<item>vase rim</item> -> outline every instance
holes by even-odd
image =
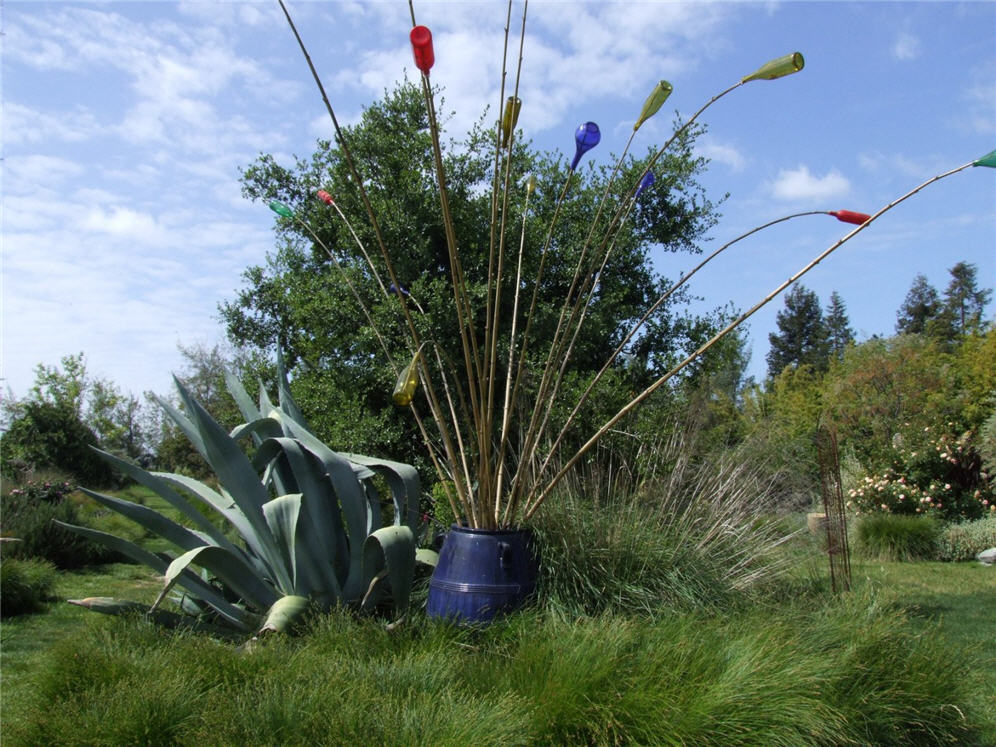
[[[527,533],[531,532],[528,528],[518,527],[496,529],[490,529],[476,528],[454,523],[450,527],[451,531],[455,531],[472,534],[493,535],[505,535]]]

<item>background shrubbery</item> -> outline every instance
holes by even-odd
[[[996,510],[996,499],[975,444],[974,434],[969,430],[957,436],[946,430],[927,426],[914,431],[907,426],[893,437],[892,465],[878,474],[867,475],[848,492],[849,504],[858,513],[879,512],[908,515],[927,514],[950,520],[975,519]]]
[[[18,487],[7,488],[0,496],[0,530],[4,537],[17,538],[18,542],[4,542],[3,554],[7,558],[33,558],[47,560],[60,569],[71,569],[99,563],[117,562],[123,559],[118,553],[111,551],[57,525],[53,520],[74,524],[87,524],[86,513],[82,506],[86,500],[81,494],[73,494],[74,488],[68,481],[54,479],[46,481],[29,481]]]
[[[996,516],[990,516],[977,521],[958,523],[950,523],[943,528],[938,537],[936,559],[943,561],[965,561],[974,559],[980,552],[990,548],[996,547]]]

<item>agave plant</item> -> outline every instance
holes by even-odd
[[[177,585],[183,589],[179,599],[185,612],[198,613],[197,622],[245,632],[288,629],[309,609],[327,610],[341,604],[368,610],[388,599],[400,615],[407,609],[417,560],[433,566],[436,553],[416,549],[420,481],[413,466],[332,451],[308,429],[281,371],[278,406],[273,405],[262,386],[257,406],[234,375],[226,375],[229,390],[247,421],[229,433],[176,381],[183,411],[160,399],[160,404],[193,444],[217,476],[218,490],[184,475],[148,471],[103,451],[101,456],[126,475],[157,494],[184,517],[189,527],[145,506],[86,489],[92,498],[175,545],[176,554],[160,556],[112,534],[78,526],[63,525],[153,568],[165,578],[164,588],[148,613],[157,621],[172,625],[186,618],[158,609],[162,601]],[[145,608],[135,603],[101,597],[69,601],[96,611],[117,614]],[[382,527],[384,508],[376,483],[387,484],[394,522]],[[250,438],[255,444],[252,458],[239,442]],[[207,505],[209,512],[202,512],[191,500]],[[209,520],[211,512],[221,521]]]

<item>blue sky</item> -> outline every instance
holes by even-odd
[[[216,305],[235,296],[243,269],[262,262],[273,243],[271,213],[241,198],[238,171],[262,151],[287,164],[332,132],[320,99],[276,2],[7,2],[3,4],[2,356],[0,374],[16,397],[27,393],[35,366],[84,350],[92,372],[134,393],[170,391],[170,373],[183,364],[176,344],[213,343],[223,338]],[[915,2],[628,3],[531,2],[528,10],[519,126],[537,147],[573,155],[573,129],[585,119],[600,123],[603,143],[589,156],[603,160],[622,149],[645,97],[659,78],[676,88],[664,111],[642,127],[634,146],[639,152],[667,137],[673,109],[686,114],[769,59],[798,49],[807,65],[797,76],[743,86],[707,112],[699,153],[713,159],[703,182],[714,200],[729,192],[706,250],[770,219],[801,210],[845,208],[871,213],[939,172],[978,158],[996,147],[996,3]],[[962,260],[977,264],[982,285],[996,287],[996,170],[974,168],[937,183],[890,212],[802,280],[826,303],[833,289],[842,295],[859,339],[893,332],[896,311],[918,272],[943,291],[949,267]],[[303,2],[288,2],[342,122],[356,121],[362,108],[412,68],[407,2]],[[432,28],[437,61],[432,76],[455,115],[449,131],[462,132],[498,95],[504,3],[417,2],[418,21]],[[780,225],[743,242],[697,277],[692,288],[710,308],[730,302],[747,309],[849,229],[822,215]],[[761,377],[779,298],[751,320],[752,373]],[[672,277],[695,264],[693,257],[657,257],[659,269]],[[516,2],[513,29],[523,15]]]

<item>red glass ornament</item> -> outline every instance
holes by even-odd
[[[410,39],[412,46],[415,64],[416,66],[423,74],[428,75],[430,70],[434,63],[434,55],[431,32],[426,26],[415,26],[410,33]]]
[[[861,225],[870,220],[871,216],[867,214],[846,210],[840,210],[838,211],[830,211],[830,214],[837,218],[840,221],[857,225]]]

